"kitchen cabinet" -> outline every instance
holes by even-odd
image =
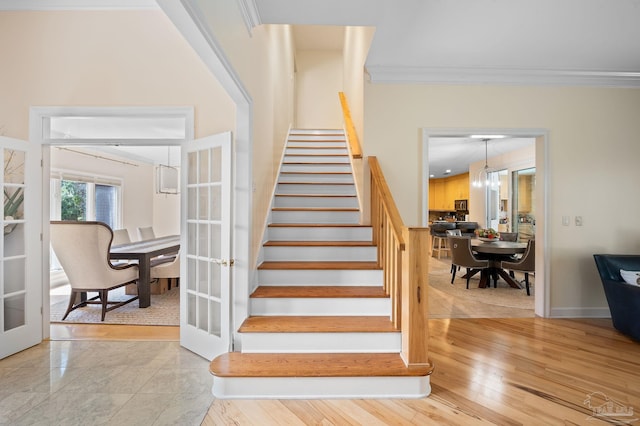
[[[532,211],[533,199],[532,201],[533,193],[533,175],[523,175],[519,176],[518,183],[518,213],[527,213]]]
[[[440,211],[455,211],[455,200],[468,200],[469,196],[469,175],[466,173],[461,175],[451,176],[446,178],[434,179],[429,179],[429,210]]]

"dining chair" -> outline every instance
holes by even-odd
[[[117,245],[126,244],[131,242],[130,236],[127,229],[115,229],[117,230],[113,230],[114,237],[113,238],[112,245]]]
[[[138,283],[139,272],[137,264],[113,265],[109,259],[110,248],[113,238],[113,233],[110,227],[104,223],[100,222],[68,221],[52,221],[50,225],[50,236],[51,244],[56,255],[69,280],[71,291],[67,310],[61,320],[65,320],[71,311],[84,307],[88,304],[100,304],[102,308],[101,315],[101,322],[105,319],[106,312],[110,311],[138,299],[137,295],[126,300],[112,301],[107,300],[109,291],[130,284]],[[98,292],[97,296],[87,299],[87,292]],[[79,295],[80,301],[76,303]]]
[[[451,284],[453,284],[456,273],[456,266],[462,267],[466,268],[466,288],[468,289],[471,275],[479,270],[487,269],[489,266],[489,260],[480,260],[475,257],[472,251],[470,238],[462,236],[448,236],[448,243],[451,250],[452,264],[452,273]]]
[[[138,236],[141,241],[148,240],[156,238],[152,225],[148,227],[139,227],[137,228],[138,234]]]
[[[459,229],[447,229],[446,231],[446,235],[449,236],[462,236],[462,231]],[[451,273],[455,272],[454,271],[454,269],[460,270],[460,267],[455,265],[452,263],[451,269]]]
[[[501,232],[499,233],[500,237],[501,242],[502,241],[517,242],[518,240],[518,232]]]
[[[151,279],[168,279],[168,288],[171,289],[172,280],[175,280],[175,286],[178,287],[179,285],[180,273],[180,258],[179,252],[171,262],[163,263],[157,265],[152,267],[150,271]]]
[[[524,272],[525,284],[526,291],[528,296],[530,295],[529,274],[535,272],[535,238],[528,241],[526,250],[521,259],[514,261],[502,261],[500,266],[504,269],[507,269],[511,271],[517,271]]]

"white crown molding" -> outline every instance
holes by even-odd
[[[552,70],[500,69],[476,68],[442,68],[420,67],[366,66],[372,83],[415,83],[438,84],[485,84],[508,85],[577,86],[613,87],[640,88],[640,72],[580,71]]]
[[[258,8],[254,0],[237,0],[241,13],[243,20],[251,37],[252,29],[255,27],[262,24],[261,19]]]
[[[17,11],[21,10],[32,11],[61,10],[111,10],[134,9],[158,9],[159,7],[155,0],[44,0],[0,0],[0,11]]]

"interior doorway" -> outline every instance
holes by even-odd
[[[547,150],[548,138],[547,131],[543,129],[432,129],[424,128],[422,134],[422,184],[421,189],[422,205],[422,223],[425,227],[429,226],[429,206],[433,204],[429,188],[429,180],[434,171],[430,169],[430,140],[441,138],[469,138],[473,135],[492,135],[482,137],[491,139],[495,136],[518,139],[525,138],[533,141],[534,160],[530,166],[520,168],[533,168],[537,171],[536,178],[537,184],[534,190],[534,199],[536,215],[536,225],[533,234],[537,240],[536,249],[536,289],[534,293],[534,311],[536,316],[549,317],[549,290],[548,251],[546,244],[546,229],[544,225],[547,217],[546,194],[546,182]],[[480,218],[480,227],[486,227],[487,215],[486,203],[487,197],[485,192],[478,199],[483,200],[476,205],[470,204],[468,207],[472,217]],[[479,172],[487,162],[484,147],[481,163],[476,169],[467,171],[470,175]],[[496,191],[496,224],[500,225],[500,197]],[[501,169],[500,165],[491,165],[489,160],[489,164],[496,171]],[[518,169],[514,164],[513,169]]]
[[[180,234],[180,205],[178,193],[161,195],[159,189],[167,190],[166,186],[157,181],[156,171],[159,164],[174,168],[180,165],[180,143],[194,138],[193,108],[187,107],[102,108],[84,107],[41,107],[32,109],[32,128],[39,138],[43,151],[43,212],[50,212],[50,216],[43,217],[43,241],[48,242],[48,222],[50,218],[57,219],[61,214],[60,197],[54,197],[56,189],[52,182],[66,182],[69,187],[79,189],[79,193],[86,195],[85,200],[80,202],[82,219],[99,219],[97,192],[112,200],[111,210],[108,215],[112,226],[128,229],[135,239],[136,226],[148,225],[153,226],[153,214],[148,214],[160,200],[171,198],[175,208],[171,209],[161,205],[159,209],[164,214],[170,210],[175,211],[168,220],[175,219],[171,234]],[[51,267],[48,260],[43,270],[43,330],[50,330],[51,306],[52,299],[50,295],[52,283],[48,273]],[[97,191],[90,188],[107,186],[118,191]],[[126,207],[133,211],[131,218],[123,212]],[[142,186],[146,183],[148,192],[142,193]],[[64,214],[79,214],[74,209]],[[159,228],[158,232],[164,234],[165,230]],[[108,207],[102,202],[102,209]]]

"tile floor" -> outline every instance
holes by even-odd
[[[38,345],[0,361],[0,425],[185,425],[200,425],[213,399],[211,392],[212,378],[208,371],[209,362],[179,346],[178,342],[106,341],[46,341]]]

